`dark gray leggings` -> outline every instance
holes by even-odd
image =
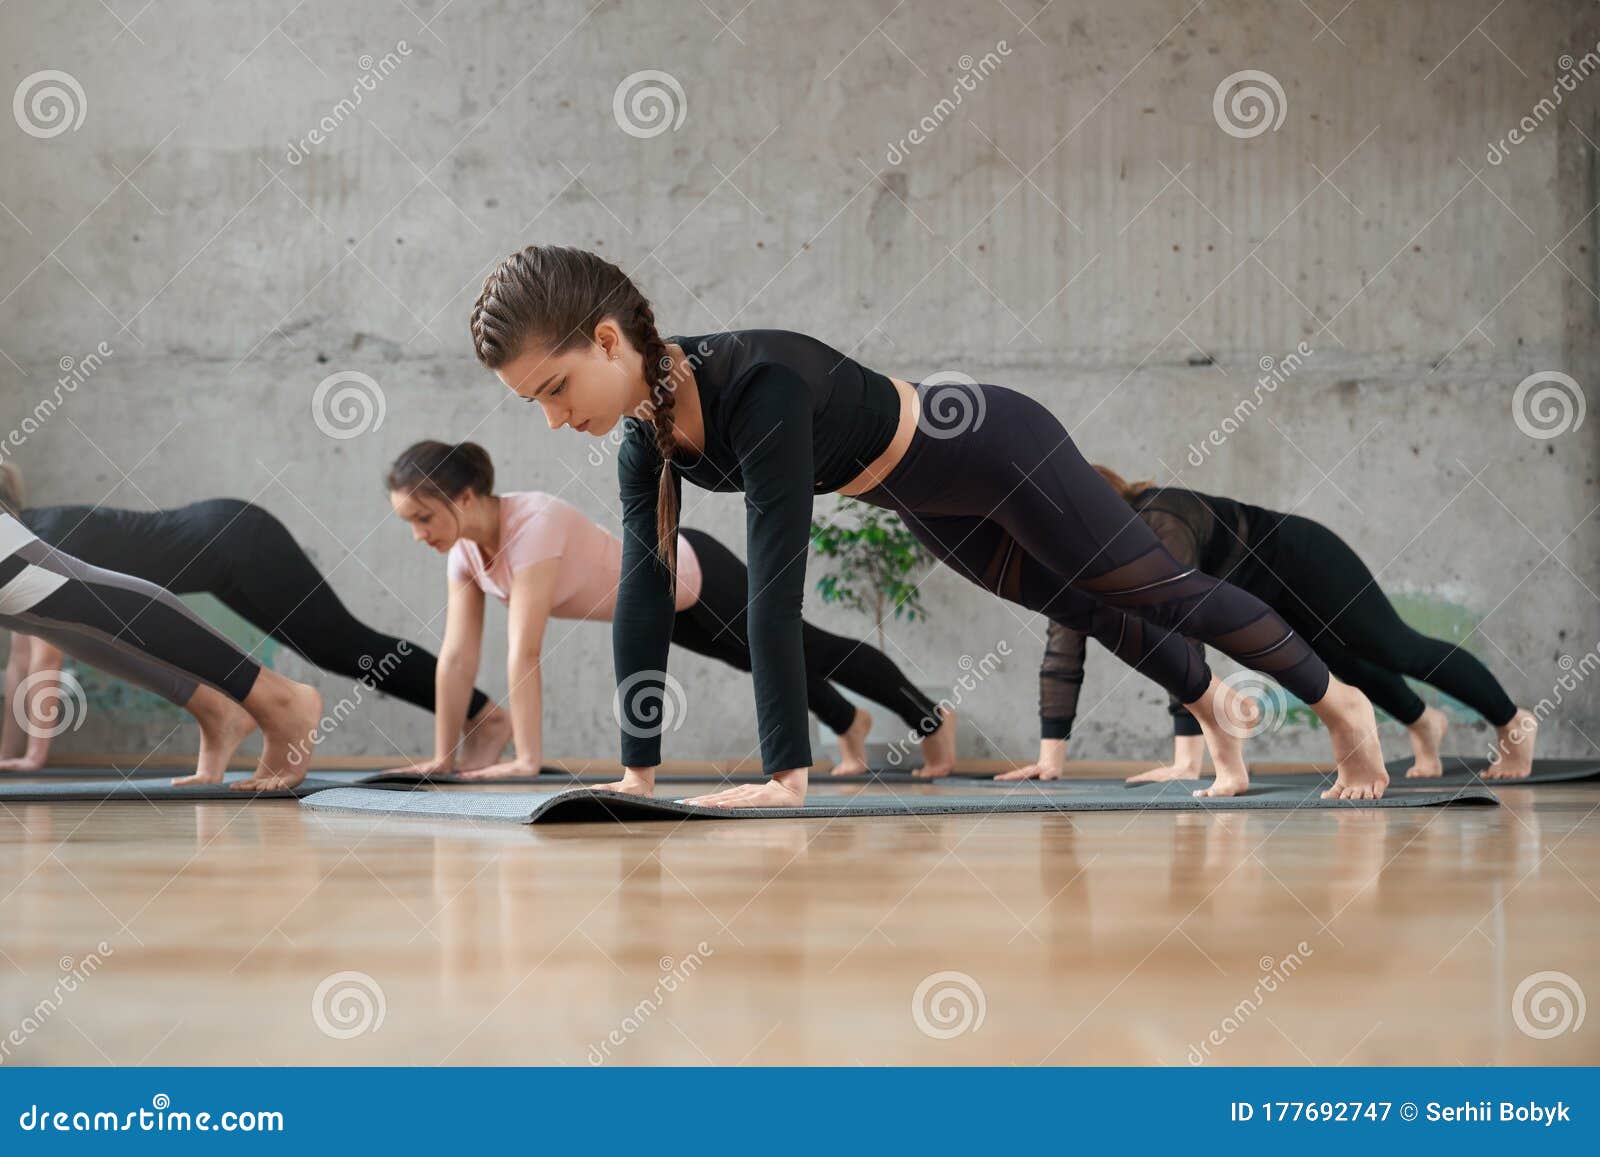
[[[1208,666],[1184,641],[1187,635],[1215,647],[1241,664],[1270,675],[1308,705],[1321,701],[1328,687],[1329,669],[1301,636],[1259,598],[1176,561],[1149,527],[1085,460],[1059,421],[1042,405],[1021,393],[994,385],[947,382],[917,384],[923,414],[904,458],[881,484],[859,499],[895,511],[936,557],[984,589],[1084,632],[1187,704],[1199,699],[1211,681]]]

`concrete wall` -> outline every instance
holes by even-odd
[[[0,419],[37,503],[94,502],[145,508],[224,494],[257,499],[291,525],[349,605],[375,624],[433,645],[442,633],[443,570],[389,515],[379,481],[388,458],[416,437],[477,438],[495,454],[504,487],[555,491],[603,520],[616,508],[612,460],[575,436],[551,434],[472,361],[464,319],[484,272],[503,254],[535,239],[593,247],[635,273],[670,332],[767,325],[808,331],[897,376],[956,370],[1022,388],[1049,403],[1089,454],[1121,469],[1323,518],[1358,547],[1414,621],[1461,635],[1527,705],[1553,693],[1564,667],[1600,645],[1600,417],[1544,440],[1514,422],[1512,392],[1530,373],[1563,371],[1597,402],[1597,164],[1600,20],[1592,3],[1532,0],[1484,13],[1455,2],[1313,4],[1241,2],[795,4],[364,2],[330,6],[11,2],[0,9],[0,59],[11,90],[44,68],[69,72],[82,90],[82,125],[60,133],[27,109],[0,131]],[[926,581],[930,621],[890,627],[891,651],[920,682],[950,694],[964,667],[1005,642],[1012,657],[965,700],[964,755],[1024,755],[1032,749],[1041,622],[936,571]],[[547,642],[548,754],[614,753],[608,628],[556,623]],[[1092,666],[1075,754],[1144,758],[1167,743],[1159,691],[1102,654]],[[756,746],[748,681],[691,655],[673,656],[690,708],[668,756],[743,756]],[[371,698],[327,750],[376,754],[426,750],[431,722],[405,705]],[[174,717],[98,689],[84,728],[61,742],[99,750],[160,742]],[[622,131],[613,100],[625,77],[664,70],[682,87],[682,125],[650,137]],[[312,413],[317,384],[339,370],[371,376],[384,410],[358,437],[330,438]],[[1212,100],[1223,79],[1246,68],[1269,72],[1284,92],[1276,130],[1223,129]],[[1589,753],[1600,739],[1600,699],[1592,682],[1562,696],[1540,745],[1551,754]],[[685,518],[743,547],[741,500],[693,493]],[[1259,754],[1317,756],[1325,741],[1296,713]],[[1260,359],[1281,359],[1303,340],[1313,352],[1281,387],[1259,391]],[[337,699],[352,689],[279,651],[272,662]],[[491,615],[484,686],[503,692],[499,613]],[[809,614],[832,629],[864,633],[867,623],[809,598]],[[105,342],[111,353],[81,382],[59,369]],[[1553,111],[1536,109],[1565,71],[1573,85]],[[1489,150],[1529,116],[1527,138]],[[1262,403],[1231,431],[1242,398]],[[1227,425],[1221,448],[1190,449]]]

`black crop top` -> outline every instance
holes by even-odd
[[[1130,504],[1183,567],[1191,567],[1250,591],[1259,584],[1261,565],[1255,554],[1287,516],[1282,513],[1228,499],[1179,488],[1149,488],[1135,495]],[[1049,625],[1046,649],[1040,672],[1041,737],[1048,739],[1067,739],[1075,717],[1086,662],[1087,635],[1053,620]],[[1176,735],[1200,736],[1200,727],[1180,701],[1172,697],[1168,703]],[[1190,639],[1189,644],[1203,659],[1204,647]]]
[[[699,456],[675,456],[671,467],[675,488],[685,479],[708,490],[746,493],[749,580],[748,629],[763,769],[768,773],[811,765],[801,615],[814,495],[844,487],[887,449],[898,427],[900,401],[893,382],[816,339],[784,330],[742,330],[665,339],[682,347],[693,370],[703,418],[705,447]],[[657,558],[656,508],[661,461],[650,424],[631,419],[617,457],[623,518],[622,572],[613,624],[613,645],[624,767],[655,767],[660,761],[661,699],[675,611],[668,574]]]

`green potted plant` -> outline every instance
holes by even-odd
[[[911,621],[928,617],[914,576],[935,560],[893,512],[847,498],[839,499],[838,516],[824,523],[813,521],[811,528],[812,545],[817,555],[831,565],[814,584],[824,603],[841,604],[871,617],[879,650],[885,650],[884,627],[889,618]],[[844,687],[840,692],[873,715],[873,727],[869,735],[869,758],[879,754],[904,731],[904,724],[875,704],[867,703]]]

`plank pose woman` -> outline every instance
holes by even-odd
[[[1477,711],[1496,730],[1495,765],[1483,773],[1485,778],[1515,780],[1530,775],[1538,723],[1534,713],[1516,706],[1489,670],[1464,648],[1414,630],[1401,619],[1369,568],[1341,536],[1315,520],[1207,494],[1147,482],[1129,483],[1107,467],[1095,466],[1183,565],[1197,567],[1262,599],[1308,640],[1337,676],[1356,686],[1406,728],[1414,756],[1407,778],[1436,778],[1444,773],[1439,750],[1449,722],[1443,711],[1426,705],[1403,676],[1431,684]],[[1040,674],[1041,742],[1038,762],[997,777],[1004,780],[1061,778],[1085,666],[1087,637],[1079,630],[1052,621]],[[1176,745],[1171,764],[1131,777],[1130,783],[1200,778],[1204,755],[1200,726],[1176,699],[1170,701]]]
[[[1379,799],[1386,785],[1372,705],[1362,693],[1336,679],[1304,640],[1259,599],[1179,563],[1079,452],[1055,416],[1034,400],[1004,387],[963,381],[913,384],[874,372],[815,339],[783,330],[747,330],[662,338],[649,301],[617,267],[588,251],[533,245],[505,259],[488,277],[470,318],[475,354],[519,397],[542,408],[549,425],[601,437],[632,415],[617,456],[624,520],[622,576],[612,631],[617,684],[646,709],[623,718],[621,792],[649,794],[660,757],[660,730],[646,719],[650,694],[660,697],[673,618],[680,480],[746,495],[749,629],[765,784],[734,787],[695,800],[711,806],[794,806],[806,797],[809,765],[801,613],[813,498],[835,491],[895,511],[937,558],[991,592],[1084,631],[1179,698],[1200,723],[1218,774],[1204,795],[1237,795],[1249,786],[1241,739],[1220,724],[1249,712],[1183,641],[1185,633],[1274,678],[1312,707],[1328,728],[1339,772],[1328,798]]]
[[[494,467],[487,452],[477,444],[424,441],[407,448],[393,463],[387,479],[392,509],[412,527],[413,538],[448,556],[449,600],[439,676],[435,756],[414,768],[434,775],[453,771],[461,718],[479,662],[485,597],[492,595],[509,606],[507,682],[517,758],[471,772],[472,779],[539,774],[542,760],[542,639],[549,618],[611,620],[623,569],[621,541],[573,505],[542,491],[494,494]],[[866,644],[803,623],[807,704],[839,737],[841,753],[833,774],[866,773],[865,741],[873,719],[836,690],[835,682],[894,711],[921,739],[926,775],[943,776],[954,769],[956,721],[913,685],[887,656]],[[677,546],[678,574],[671,642],[748,672],[751,668],[746,599],[748,580],[745,566],[727,547],[703,531],[680,527]]]

